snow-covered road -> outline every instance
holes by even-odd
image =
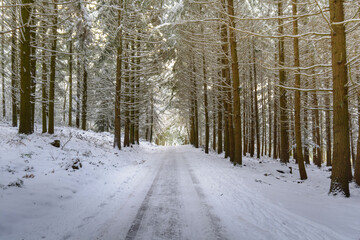
[[[244,239],[248,240],[273,239],[322,239],[326,240],[337,239],[348,239],[327,227],[297,215],[271,203],[257,191],[246,186],[239,174],[238,169],[233,167],[226,161],[217,161],[203,156],[199,158],[201,153],[189,147],[190,146],[169,148],[152,153],[148,162],[139,168],[124,182],[119,182],[120,185],[126,186],[127,191],[118,191],[113,198],[119,199],[108,206],[112,209],[111,216],[103,222],[97,220],[97,216],[93,216],[87,227],[83,224],[78,227],[83,230],[73,232],[68,235],[68,239],[168,239]]]
[[[289,167],[281,166],[277,161],[263,159],[261,161],[249,158],[245,160],[244,167],[234,166],[217,154],[206,155],[200,150],[189,146],[167,147],[146,146],[134,150],[130,149],[122,151],[120,157],[107,162],[106,159],[99,159],[97,166],[92,159],[98,159],[94,150],[89,161],[83,158],[84,168],[75,172],[64,170],[61,164],[50,173],[42,170],[45,174],[34,171],[36,178],[25,181],[25,187],[4,189],[0,198],[6,210],[0,217],[0,239],[13,240],[23,239],[80,240],[102,239],[107,240],[155,239],[160,240],[182,239],[197,240],[224,239],[263,240],[298,240],[335,240],[358,239],[360,231],[358,196],[349,199],[328,197],[324,186],[328,173],[314,168],[309,168],[310,182],[298,182],[296,174],[280,174],[275,170],[281,168],[285,171]],[[115,165],[120,158],[129,159],[137,158],[125,164]],[[109,149],[106,156],[111,156],[113,150]]]

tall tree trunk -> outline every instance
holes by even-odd
[[[348,92],[347,83],[348,83],[346,47],[346,41],[345,28],[344,24],[331,24],[332,30],[331,34],[332,54],[333,86],[333,132],[334,154],[332,172],[330,190],[330,194],[343,194],[347,197],[350,197],[349,184],[351,174],[350,153],[349,130],[349,122],[348,99],[347,101]],[[344,11],[343,0],[329,0],[330,12],[330,19],[331,23],[340,23],[344,21]]]
[[[255,123],[255,119],[254,101],[255,103],[254,95],[253,70],[250,66],[249,70],[249,74],[250,82],[249,81],[250,87],[250,115],[249,119],[250,121],[250,134],[249,149],[250,157],[254,157],[255,151],[255,138],[256,130]]]
[[[280,130],[281,134],[280,151],[280,161],[283,163],[289,163],[289,147],[288,120],[287,105],[287,101],[286,90],[282,87],[280,87]],[[280,86],[285,86],[286,82],[286,76],[284,68],[283,70],[285,59],[284,37],[279,37],[278,45],[279,63],[279,80]],[[280,36],[284,34],[283,19],[282,20],[283,12],[283,1],[281,0],[278,3],[278,32]]]
[[[120,150],[121,148],[121,111],[120,107],[121,99],[121,90],[122,68],[122,50],[123,52],[122,45],[122,32],[121,27],[118,33],[118,43],[116,61],[116,83],[115,104],[114,137],[114,147],[115,147]],[[118,12],[118,25],[120,28],[122,20],[121,16],[121,9],[119,9]],[[119,5],[120,8],[122,8],[122,0],[120,0]]]
[[[42,116],[42,133],[46,133],[47,131],[47,118],[48,110],[47,112],[48,102],[48,96],[47,92],[48,84],[48,65],[47,67],[48,58],[46,52],[47,38],[45,35],[46,31],[45,26],[46,26],[46,22],[44,19],[41,23],[42,29],[41,28],[42,42],[41,40],[42,54],[41,52],[42,57],[41,61],[42,61],[41,86],[42,96],[41,94]],[[43,8],[42,12],[44,15],[45,11]]]
[[[205,120],[205,153],[209,153],[209,143],[210,139],[209,132],[209,121],[208,104],[208,100],[207,83],[206,68],[205,53],[203,53],[203,75],[204,81],[203,85],[204,89],[204,102]]]
[[[149,129],[150,129],[149,127],[150,123],[150,119],[148,118],[150,118],[148,106],[147,105],[146,112],[146,121],[145,136],[145,140],[148,141],[149,141]]]
[[[355,171],[354,176],[355,182],[359,187],[360,185],[360,93],[359,91],[357,95],[358,109],[358,132],[357,147],[357,151],[355,164],[354,169]],[[358,74],[357,77],[358,81],[360,81],[360,74]]]
[[[222,107],[223,103],[222,90],[222,79],[220,76],[220,83],[218,87],[218,95],[217,114],[217,124],[218,122],[217,131],[217,153],[220,154],[223,152],[223,121],[222,123],[223,116],[223,112]]]
[[[150,128],[150,135],[149,140],[151,144],[153,136],[154,118],[154,100],[152,95],[151,102],[151,113]]]
[[[83,76],[82,91],[82,95],[81,112],[81,128],[82,130],[86,130],[87,126],[87,91],[88,77],[87,64],[85,58],[83,64],[84,64],[83,69]]]
[[[262,100],[261,102],[262,106],[262,129],[261,146],[261,156],[264,156],[265,153],[265,156],[267,151],[266,134],[267,130],[266,119],[266,111],[265,92],[265,88],[266,90],[265,82],[263,79],[262,75],[261,77],[261,86],[262,92],[261,90]]]
[[[303,180],[307,179],[307,175],[304,162],[302,151],[302,146],[301,123],[301,95],[298,89],[295,93],[295,127],[296,149],[296,157],[298,164],[300,176],[300,179]],[[295,73],[295,88],[301,88],[300,67],[299,39],[296,37],[294,39],[294,67],[297,69]],[[294,37],[298,35],[298,18],[294,17],[293,26],[293,31]],[[298,16],[297,15],[297,0],[292,0],[292,6],[293,16]]]
[[[66,124],[66,109],[67,97],[67,93],[69,89],[69,87],[67,84],[64,95],[63,108],[63,112],[62,110],[63,114],[63,123]]]
[[[321,155],[322,157],[321,150],[321,145],[320,126],[320,119],[318,107],[318,99],[316,91],[313,96],[314,100],[314,107],[315,109],[313,111],[313,139],[316,145],[316,146],[313,150],[313,161],[316,166],[321,167],[322,160]],[[316,89],[316,85],[315,83],[315,87]],[[315,79],[312,80],[316,81]]]
[[[43,39],[43,43],[42,48],[43,46],[42,56],[43,54],[42,61],[42,133],[46,133],[47,131],[47,116],[48,110],[47,112],[48,102],[48,96],[47,92],[48,82],[48,77],[47,60],[45,46],[45,42],[44,44],[45,39]]]
[[[275,104],[273,100],[272,102],[271,95],[271,81],[269,76],[268,81],[268,110],[269,128],[269,135],[268,139],[269,145],[268,152],[268,156],[271,157],[272,151],[272,118],[271,109]]]
[[[76,127],[79,128],[80,128],[80,116],[81,108],[80,110],[81,104],[80,100],[81,96],[81,66],[80,59],[78,56],[77,61],[77,78],[76,101]]]
[[[32,134],[31,117],[31,69],[30,58],[31,54],[30,37],[30,28],[29,24],[30,16],[32,9],[33,0],[22,0],[21,13],[21,24],[25,26],[21,28],[20,61],[20,82],[21,86],[20,97],[20,120],[19,133],[24,134]]]
[[[242,124],[243,122],[243,129],[242,127],[243,133],[243,156],[246,156],[248,151],[248,146],[247,129],[247,123],[246,119],[247,113],[246,94],[246,92],[244,92],[243,95],[243,119]],[[243,79],[246,79],[245,74],[243,75]]]
[[[69,109],[68,120],[68,124],[71,128],[72,124],[72,115],[73,107],[72,109],[73,91],[73,56],[72,58],[73,50],[73,41],[74,40],[70,39],[69,44],[69,54],[70,52],[69,59],[69,96]]]
[[[233,0],[228,0],[228,11],[230,23],[229,32],[229,40],[231,52],[232,66],[232,73],[233,79],[232,83],[233,99],[233,111],[234,133],[234,158],[233,163],[242,165],[242,147],[241,126],[240,103],[240,87],[239,78],[238,59],[236,46],[237,42],[236,43],[235,24],[235,17]]]
[[[2,34],[1,39],[1,54],[2,58],[1,62],[2,78],[2,116],[4,120],[6,117],[6,107],[5,88],[5,61],[4,57],[5,39],[5,34]],[[4,31],[5,21],[5,17],[4,19],[5,13],[5,8],[2,8],[2,13],[1,11],[2,16],[1,21],[2,19],[1,27],[1,31]],[[1,1],[2,7],[4,4],[4,0]]]
[[[350,151],[352,163],[353,166],[355,166],[355,155],[354,144],[353,137],[352,126],[351,113],[349,113],[349,125],[350,133],[349,131],[350,143]]]
[[[225,158],[229,157],[230,155],[229,123],[230,121],[229,115],[231,114],[231,112],[229,113],[229,97],[228,90],[229,86],[227,86],[227,85],[230,80],[229,60],[228,55],[229,55],[228,44],[228,32],[226,24],[222,24],[221,29],[221,39],[222,45],[221,43],[222,51],[222,56],[221,60],[222,68],[221,77],[222,75],[221,88],[221,93],[222,101],[224,109],[224,144]],[[226,11],[226,9],[225,0],[221,1],[224,11]],[[223,14],[222,18],[226,19],[226,18],[225,14]]]
[[[307,144],[308,136],[309,125],[308,118],[308,112],[307,108],[308,104],[308,93],[306,92],[304,92],[304,107],[305,105],[304,112],[304,138],[306,142],[305,141],[304,152],[304,160],[306,164],[310,164],[309,149],[308,142]]]
[[[11,95],[12,115],[12,126],[15,127],[18,125],[18,112],[17,93],[18,86],[17,79],[17,60],[16,62],[17,56],[17,30],[12,31],[11,42]],[[17,19],[17,15],[15,12],[12,17],[12,26],[15,30],[16,26]],[[16,4],[15,0],[11,3]]]
[[[58,10],[57,9],[57,0],[53,0],[53,9],[54,11],[52,31],[52,37],[53,37],[51,50],[52,50],[51,54],[50,69],[50,76],[49,97],[49,120],[48,133],[53,134],[54,132],[54,118],[55,112],[54,114],[55,89],[56,67],[56,61],[57,39],[57,26],[58,22],[57,15]]]
[[[257,156],[258,159],[260,159],[260,147],[261,149],[260,142],[260,133],[259,120],[258,105],[257,86],[257,78],[256,59],[256,52],[254,38],[252,38],[252,42],[253,64],[253,68],[254,86],[254,110],[255,118],[256,138]]]
[[[230,157],[230,161],[233,162],[234,162],[234,135],[233,116],[233,112],[232,95],[232,91],[228,90],[227,91],[227,118],[228,142],[228,156]],[[230,69],[227,69],[226,74],[226,84],[227,86],[231,86]]]
[[[194,102],[193,100],[194,108],[194,122],[195,120],[194,127],[195,131],[194,132],[194,144],[195,148],[198,148],[199,146],[199,129],[198,112],[198,104],[197,85],[196,76],[195,61],[193,61],[193,78],[194,96]]]
[[[135,74],[136,76],[135,69],[135,42],[133,39],[131,42],[130,66],[130,91],[130,136],[129,135],[130,140],[130,144],[135,144],[135,140],[134,135],[135,131],[134,124],[135,116],[134,118],[135,112],[134,113],[135,95]]]
[[[137,39],[137,48],[136,46],[137,52],[137,58],[136,62],[137,68],[136,66],[137,72],[135,94],[136,95],[135,114],[135,131],[134,135],[135,139],[135,143],[139,145],[140,143],[139,139],[140,135],[139,136],[140,120],[140,73],[141,67],[140,69],[141,63],[141,40],[139,36]],[[141,34],[139,30],[138,34]]]
[[[212,147],[213,145],[213,150],[216,151],[217,144],[216,135],[217,131],[216,126],[216,116],[217,118],[216,114],[217,110],[216,112],[216,99],[214,93],[213,96],[213,100],[212,117],[213,129],[212,133],[213,141]]]
[[[125,81],[125,105],[124,103],[125,111],[125,117],[124,136],[124,147],[129,147],[130,145],[130,114],[129,103],[130,99],[129,94],[130,88],[129,90],[130,79],[130,75],[129,77],[130,72],[129,65],[130,60],[128,50],[129,52],[129,45],[128,40],[125,40],[125,50],[126,48],[125,56],[124,69],[126,74],[124,79]],[[150,137],[150,143],[152,139]]]
[[[30,98],[31,104],[31,124],[32,132],[34,131],[35,115],[36,92],[36,66],[37,62],[36,49],[36,22],[34,17],[32,17],[30,23],[30,45],[31,47],[30,52],[31,58],[30,56],[31,76],[31,94]],[[33,11],[35,11],[34,8]]]
[[[277,89],[274,89],[274,111],[273,132],[273,146],[274,144],[273,151],[273,159],[277,159],[279,155],[278,154],[278,147],[279,149],[278,142],[278,105],[276,95],[277,97]]]

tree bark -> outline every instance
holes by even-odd
[[[12,115],[12,127],[16,127],[18,123],[18,109],[17,92],[18,88],[17,77],[17,66],[16,62],[17,56],[17,30],[16,30],[12,32],[11,39],[11,95]],[[16,27],[17,15],[13,13],[12,22],[12,26],[15,30]],[[15,0],[11,3],[16,4]]]
[[[80,116],[81,108],[80,110],[81,104],[80,100],[81,96],[81,66],[80,59],[78,56],[77,61],[77,78],[76,101],[76,127],[79,128],[80,128]]]
[[[69,44],[69,54],[70,52],[69,59],[69,96],[69,105],[68,124],[71,128],[72,124],[72,115],[73,107],[72,109],[73,91],[73,60],[72,56],[73,52],[73,41],[74,40],[70,39]]]
[[[349,184],[351,172],[350,155],[349,128],[348,94],[348,89],[347,85],[348,81],[346,47],[346,41],[345,28],[344,24],[331,24],[332,29],[331,34],[332,56],[333,84],[333,132],[334,154],[332,172],[330,189],[330,193],[335,195],[340,193],[348,197],[350,196]],[[338,23],[344,21],[344,4],[343,0],[329,0],[330,12],[330,19],[331,23]]]
[[[355,170],[354,177],[355,182],[359,187],[360,185],[360,95],[359,91],[357,96],[358,108],[358,132],[357,147],[357,151],[355,164],[354,169]],[[358,81],[360,80],[360,76],[358,73],[357,77]]]
[[[260,142],[260,133],[259,120],[258,105],[257,86],[257,78],[256,59],[256,52],[254,38],[252,40],[253,66],[254,87],[254,109],[255,119],[256,139],[257,154],[257,158],[260,159],[260,147],[261,149]]]
[[[120,28],[118,34],[118,43],[116,61],[116,79],[115,106],[114,139],[114,147],[120,150],[121,148],[121,112],[120,108],[121,98],[121,89],[122,67],[122,29]],[[118,12],[118,26],[120,27],[121,25],[122,20],[121,16],[121,9],[119,9]],[[119,5],[120,8],[122,8],[122,0],[120,0]]]
[[[1,62],[2,78],[2,116],[4,120],[6,117],[6,106],[5,87],[5,61],[4,56],[5,50],[4,52],[5,44],[5,36],[6,35],[2,34],[1,39],[1,53],[2,58]],[[1,31],[4,31],[5,29],[5,17],[4,19],[5,13],[5,9],[3,8],[1,13],[2,15]],[[4,0],[2,0],[2,7],[4,4]]]
[[[307,179],[307,175],[304,162],[302,151],[302,146],[301,123],[301,95],[298,89],[295,93],[295,127],[296,149],[296,157],[298,164],[300,176],[300,179],[303,180]],[[294,40],[294,67],[297,68],[295,75],[295,88],[301,88],[300,66],[299,40],[297,37],[292,40]],[[294,17],[293,26],[293,34],[296,36],[298,35],[298,18]],[[297,0],[292,0],[292,6],[293,16],[298,16],[297,15]]]
[[[280,130],[281,134],[280,143],[280,161],[283,163],[289,163],[289,144],[288,123],[287,102],[286,90],[284,88],[280,88]],[[286,80],[285,70],[283,70],[285,59],[284,37],[279,37],[278,45],[279,63],[279,80],[280,86],[285,86]],[[278,31],[279,35],[282,36],[284,33],[283,21],[281,17],[283,16],[283,4],[282,0],[278,1]]]
[[[206,68],[205,53],[203,53],[203,81],[204,81],[203,85],[204,89],[204,102],[205,120],[205,153],[208,154],[209,152],[209,143],[210,139],[209,132],[209,121],[208,104],[208,100],[207,83]]]
[[[85,59],[84,58],[83,74],[82,93],[81,113],[81,129],[86,131],[87,127],[87,91],[88,77],[87,64]]]
[[[229,31],[229,40],[231,52],[232,66],[232,75],[233,79],[232,83],[233,103],[233,111],[234,133],[234,156],[233,163],[242,165],[242,145],[241,126],[240,103],[240,87],[239,78],[238,59],[236,45],[237,44],[236,39],[236,35],[234,30],[235,28],[235,17],[233,0],[228,0],[228,11],[230,24]]]
[[[30,29],[29,22],[32,9],[33,0],[22,0],[21,13],[21,24],[26,25],[21,29],[20,60],[20,83],[21,87],[20,96],[20,117],[19,134],[32,134],[31,117],[31,69],[31,60]]]
[[[128,40],[125,40],[125,51],[126,49],[125,56],[124,69],[126,74],[125,75],[124,79],[125,81],[125,105],[124,103],[125,111],[125,117],[124,136],[124,147],[129,147],[130,145],[130,137],[129,139],[130,133],[130,123],[129,100],[130,102],[129,93],[129,83],[130,79],[129,72],[129,60],[130,60],[128,52],[129,50],[129,45]],[[150,143],[152,139],[150,137]]]
[[[54,119],[55,111],[54,107],[55,95],[55,89],[56,67],[56,61],[57,39],[57,26],[58,22],[57,15],[58,10],[57,9],[57,0],[53,0],[53,9],[54,11],[52,31],[52,37],[53,37],[51,50],[52,50],[51,54],[50,67],[50,75],[49,96],[49,118],[48,133],[53,134],[54,132]]]
[[[34,131],[35,115],[36,92],[36,66],[37,62],[36,49],[36,28],[37,30],[35,18],[33,17],[30,22],[30,47],[31,45],[30,53],[31,77],[31,94],[30,98],[31,104],[31,124],[32,132]],[[34,9],[34,7],[32,11],[36,11]]]

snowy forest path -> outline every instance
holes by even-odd
[[[115,218],[105,223],[106,229],[97,239],[124,239],[128,240],[139,239],[325,239],[346,239],[330,229],[314,222],[310,221],[269,202],[257,191],[248,187],[239,174],[238,168],[234,167],[225,160],[220,162],[218,158],[202,156],[200,152],[188,146],[163,148],[160,152],[155,151],[143,170],[147,171],[139,175],[143,178],[136,187],[127,202],[121,204],[121,208],[117,211]]]
[[[98,239],[125,239],[127,240],[140,239],[227,239],[223,228],[220,224],[220,219],[213,214],[206,202],[204,194],[202,190],[199,186],[199,181],[190,168],[188,162],[183,153],[176,151],[176,148],[170,148],[160,153],[155,153],[150,166],[151,169],[147,169],[148,173],[136,188],[136,192],[132,193],[127,202],[125,202],[117,212],[116,216],[105,224],[106,227],[98,237]],[[125,216],[119,219],[118,216]],[[124,230],[128,227],[128,232]],[[142,197],[143,201],[139,201]]]

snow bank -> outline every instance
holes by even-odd
[[[38,239],[42,238],[57,239],[65,232],[73,228],[73,222],[91,217],[91,212],[99,209],[98,202],[105,202],[105,198],[115,189],[119,188],[119,181],[124,181],[128,173],[132,171],[134,167],[140,165],[146,161],[146,151],[156,147],[145,143],[143,148],[136,146],[119,151],[112,147],[113,136],[108,133],[99,133],[77,130],[73,128],[57,128],[54,135],[36,133],[29,136],[17,134],[17,129],[1,123],[0,130],[0,239]],[[60,140],[60,148],[55,147],[50,144],[55,140]],[[53,232],[55,228],[57,232]]]

